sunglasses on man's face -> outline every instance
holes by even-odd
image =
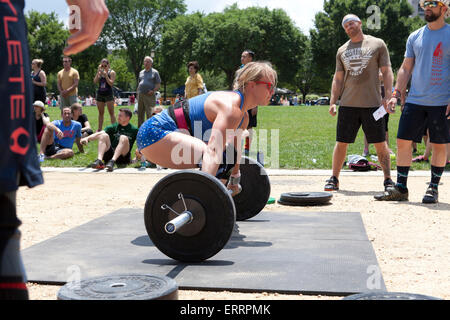
[[[439,1],[425,1],[423,7],[424,8],[434,8],[438,6],[443,6],[443,3]]]

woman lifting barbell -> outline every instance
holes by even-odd
[[[248,110],[252,109],[259,105],[268,105],[273,94],[277,83],[277,74],[269,62],[252,62],[237,71],[233,87],[234,91],[210,92],[185,101],[181,101],[148,120],[141,126],[137,138],[137,146],[141,153],[151,162],[170,169],[188,169],[197,168],[201,163],[201,170],[212,175],[225,180],[224,174],[231,172],[231,178],[228,187],[235,193],[239,192],[241,148],[241,140],[242,134],[248,123]],[[223,161],[223,150],[229,145],[234,145],[237,151],[234,156],[235,160],[230,167],[229,161]]]

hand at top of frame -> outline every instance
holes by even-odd
[[[109,12],[105,4],[104,0],[66,0],[67,4],[70,6],[74,5],[79,7],[80,16],[78,20],[81,26],[81,29],[72,28],[70,31],[72,35],[67,40],[68,45],[64,50],[64,55],[72,55],[83,51],[96,42],[102,31],[104,24],[108,18]],[[75,14],[71,11],[71,17]]]

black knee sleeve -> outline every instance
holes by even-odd
[[[20,252],[20,240],[21,236],[20,232],[17,228],[21,222],[17,219],[16,215],[15,192],[11,193],[0,195],[0,300],[8,300],[12,299],[17,300],[28,299],[28,292],[25,284],[26,280],[25,272]]]

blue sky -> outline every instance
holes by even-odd
[[[237,2],[240,8],[245,8],[251,6],[267,7],[271,9],[279,8],[284,9],[295,23],[305,34],[309,34],[309,29],[313,27],[313,22],[315,14],[323,9],[323,1],[301,0],[226,0],[185,0],[188,9],[188,13],[199,11],[206,13],[217,12],[221,12],[227,6]],[[41,12],[56,12],[61,19],[65,21],[68,16],[67,5],[65,0],[26,0],[25,12],[32,9]]]

